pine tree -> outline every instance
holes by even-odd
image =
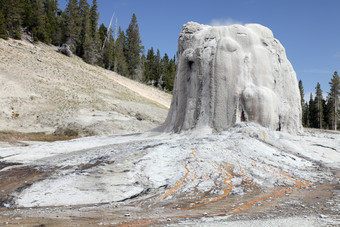
[[[47,20],[45,13],[43,0],[34,0],[33,7],[33,17],[34,23],[32,29],[33,36],[35,41],[40,41],[48,43],[50,42],[50,37],[47,31],[47,26],[48,28],[49,24],[46,24]]]
[[[99,36],[101,45],[102,53],[102,57],[103,67],[108,69],[111,70],[117,71],[117,56],[116,46],[117,42],[115,42],[115,41],[112,34],[112,27],[107,28],[102,24],[100,27],[99,32]],[[123,55],[123,43],[121,49],[122,54],[120,55]]]
[[[143,78],[144,82],[153,84],[155,82],[152,82],[154,78],[155,71],[154,67],[155,63],[155,57],[153,48],[151,47],[147,52],[146,61],[145,59],[143,74]]]
[[[103,50],[103,59],[104,67],[109,70],[112,70],[114,67],[114,53],[115,43],[112,35],[110,31],[109,37],[108,37]],[[111,32],[111,29],[110,30]]]
[[[99,39],[98,28],[99,17],[98,8],[97,0],[93,0],[93,2],[90,11],[91,30],[91,35],[93,39],[97,41]]]
[[[153,79],[155,82],[154,86],[158,88],[162,88],[161,87],[163,83],[162,78],[162,61],[159,49],[158,48],[156,54],[155,58],[154,73],[154,77]]]
[[[130,24],[126,31],[126,40],[125,55],[127,62],[129,74],[129,77],[132,78],[134,77],[136,73],[135,71],[137,68],[140,62],[140,55],[142,52],[143,48],[141,44],[140,36],[139,31],[139,27],[137,21],[136,15],[134,13],[133,15]]]
[[[2,11],[3,9],[3,0],[1,0],[0,3],[0,38],[8,40],[6,39],[8,39],[7,30],[5,22],[5,18]]]
[[[61,30],[59,27],[61,26],[60,22],[60,18],[58,16],[58,0],[44,0],[45,9],[46,21],[47,29],[47,33],[50,39],[52,44],[56,45],[60,45],[61,43]]]
[[[329,98],[332,104],[331,116],[332,124],[332,128],[335,130],[337,130],[337,125],[339,121],[339,105],[340,87],[340,78],[337,72],[335,71],[333,75],[333,77],[329,83],[331,87],[330,89]]]
[[[40,41],[48,43],[51,41],[51,35],[49,31],[50,27],[49,21],[46,15],[46,2],[42,0],[22,0],[23,2],[23,12],[22,19],[23,23],[22,24],[25,29],[32,33],[32,38],[36,41]]]
[[[310,127],[310,121],[309,117],[310,115],[309,110],[309,106],[307,102],[305,102],[304,105],[304,111],[305,109],[304,114],[304,119],[303,117],[304,121],[304,126],[306,127]]]
[[[65,29],[62,15],[65,13],[60,9],[57,7],[56,11],[56,15],[55,19],[56,23],[56,33],[53,37],[52,35],[52,44],[56,45],[57,46],[61,46],[63,43],[63,39],[65,35],[64,30],[65,32]]]
[[[316,109],[316,113],[317,117],[316,121],[317,123],[317,127],[321,129],[322,127],[323,129],[323,118],[324,120],[323,113],[323,106],[324,102],[321,88],[319,83],[317,83],[316,90],[316,94],[314,104],[315,102]]]
[[[169,59],[167,54],[165,54],[162,61],[163,61],[164,67],[164,77],[163,82],[164,80],[164,86],[165,90],[170,91],[170,92],[173,90],[174,80],[176,72],[176,67],[175,58],[170,60]]]
[[[167,54],[165,53],[161,61],[162,62],[162,66],[161,81],[162,85],[161,83],[161,87],[164,91],[166,89],[168,81],[169,74],[170,72],[170,67],[169,69],[170,63],[169,58]]]
[[[85,61],[89,63],[93,63],[94,54],[93,51],[93,42],[91,32],[90,10],[90,6],[86,0],[80,0],[79,3],[79,16],[81,19],[81,23],[80,42],[78,46],[77,45],[77,50],[76,52],[78,56],[82,57]]]
[[[124,76],[128,76],[129,73],[128,68],[127,62],[125,58],[124,49],[124,48],[126,41],[126,37],[124,33],[120,27],[119,28],[118,34],[119,34],[115,44],[115,56],[117,60],[116,68],[115,71],[119,74]]]
[[[177,73],[177,69],[176,56],[174,56],[173,59],[170,60],[170,74],[171,76],[169,80],[168,86],[168,90],[172,92],[173,90],[174,85],[175,81],[176,73]]]
[[[78,46],[80,42],[81,22],[81,21],[78,4],[78,0],[69,0],[69,1],[65,10],[65,13],[63,14],[64,26],[64,41],[69,45],[71,50],[75,53]]]
[[[99,50],[101,55],[100,56],[97,60],[97,64],[105,68],[103,61],[104,63],[104,50],[102,48],[107,35],[107,29],[105,25],[103,24],[102,23],[99,27],[98,35],[99,39]]]
[[[135,80],[140,81],[138,82],[143,82],[144,80],[144,68],[146,60],[146,55],[145,57],[144,52],[141,57],[140,62],[136,70],[136,76]]]
[[[325,125],[325,128],[331,129],[332,127],[332,108],[333,110],[332,106],[332,102],[329,98],[329,95],[327,98],[327,101],[324,102],[323,112]]]
[[[316,106],[315,101],[313,98],[313,97],[312,93],[310,96],[309,107],[309,127],[316,128],[318,127],[317,116],[317,110]]]
[[[34,4],[33,0],[24,0],[23,5],[23,14],[22,18],[23,22],[22,24],[24,28],[26,28],[31,32],[36,22],[35,21]]]
[[[99,28],[99,35],[100,47],[102,47],[106,38],[107,33],[107,29],[105,25],[103,24],[101,24]]]
[[[92,40],[92,50],[94,57],[94,62],[91,64],[98,63],[100,56],[100,47],[101,47],[100,43],[98,25],[99,21],[99,17],[97,0],[93,0],[92,5],[90,11],[91,34]]]
[[[150,79],[150,63],[149,65],[150,57],[150,48],[147,52],[147,56],[145,58],[143,70],[143,80],[144,82],[148,82]]]
[[[299,86],[298,84],[299,88],[301,101],[302,117],[302,122],[304,126],[305,118],[304,120],[305,115],[304,113],[305,111],[304,106],[305,108],[304,104],[305,100],[304,102],[304,93],[303,84],[301,80],[299,80]]]
[[[22,0],[12,0],[8,1],[3,1],[3,7],[2,9],[3,15],[5,19],[5,23],[7,27],[10,37],[14,38],[15,39],[21,39],[20,31],[22,19],[22,15],[24,11],[23,4]]]

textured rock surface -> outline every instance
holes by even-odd
[[[171,107],[166,121],[158,130],[169,132],[180,132],[184,130],[209,128],[218,131],[222,131],[237,123],[244,121],[251,121],[273,130],[286,131],[294,133],[301,131],[301,107],[296,75],[290,63],[287,59],[284,48],[274,36],[270,29],[257,24],[237,25],[214,27],[193,22],[189,22],[183,26],[178,43],[178,69]]]

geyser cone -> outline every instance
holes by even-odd
[[[294,133],[302,131],[300,97],[296,75],[286,56],[284,48],[274,36],[270,29],[257,24],[223,26],[215,27],[190,22],[184,25],[179,37],[178,46],[178,67],[172,101],[168,116],[164,124],[158,130],[168,132],[179,132],[186,130],[208,128],[214,131],[222,131],[240,122],[254,122],[270,129]]]

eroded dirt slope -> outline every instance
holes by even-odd
[[[32,44],[26,41],[11,40],[7,41],[0,39],[0,131],[37,132],[57,133],[62,134],[68,129],[75,130],[80,136],[104,134],[116,134],[142,132],[155,127],[163,122],[167,114],[171,99],[170,95],[153,88],[121,76],[115,73],[96,66],[86,64],[78,57],[68,57],[56,52],[56,47],[43,44]]]

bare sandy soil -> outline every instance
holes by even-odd
[[[66,130],[73,130],[81,136],[111,134],[133,133],[146,131],[159,125],[164,121],[171,101],[171,95],[119,75],[99,67],[86,64],[77,57],[70,58],[56,52],[57,48],[53,46],[49,46],[41,43],[34,45],[26,41],[11,40],[7,41],[0,39],[0,131],[31,132],[40,132],[60,134],[68,134]]]

